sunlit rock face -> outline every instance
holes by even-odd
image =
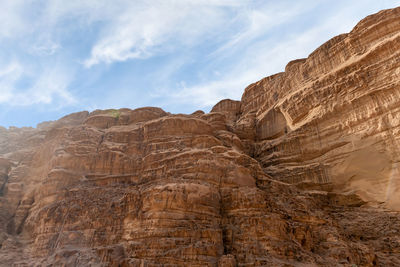
[[[197,111],[190,115],[174,115],[157,108],[125,109],[75,113],[53,122],[42,123],[36,128],[0,129],[0,266],[7,266],[241,266],[400,266],[400,196],[398,164],[400,109],[400,9],[393,9],[370,16],[359,23],[351,33],[334,38],[319,48],[307,58],[289,63],[284,72],[264,79],[247,87],[241,101],[222,100],[208,113]]]
[[[255,124],[256,132],[254,157],[260,162],[264,171],[276,179],[290,183],[303,183],[332,184],[334,191],[345,193],[357,193],[363,200],[383,203],[390,209],[400,210],[400,174],[398,168],[399,156],[400,92],[400,8],[379,13],[362,20],[350,33],[335,37],[314,51],[307,59],[297,60],[289,63],[284,72],[264,79],[247,87],[242,98],[241,114],[255,113]]]

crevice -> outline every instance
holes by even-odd
[[[18,235],[22,233],[23,228],[25,224],[25,222],[29,214],[29,212],[26,212],[26,213],[20,223],[16,231],[17,236]]]
[[[5,189],[10,177],[10,174],[12,167],[11,163],[6,169],[6,173],[4,173],[4,181],[0,188],[0,197],[4,196],[5,192]]]
[[[0,197],[4,196],[4,192],[6,184],[7,184],[9,179],[9,175],[7,173],[5,176],[5,180],[0,189]]]
[[[56,251],[60,242],[60,239],[64,229],[65,225],[66,222],[69,215],[69,208],[68,208],[63,219],[62,225],[61,226],[57,234],[57,236],[55,240],[54,245],[52,249],[53,249],[53,254]]]
[[[9,220],[6,227],[7,234],[12,235],[14,235],[15,231],[15,220],[14,222],[15,215],[13,215]]]
[[[223,177],[221,175],[219,178],[218,190],[219,198],[219,207],[220,223],[220,227],[222,236],[222,240],[221,240],[223,248],[223,254],[225,254],[226,250],[225,241],[225,237],[224,232],[225,234],[225,228],[223,222],[224,213],[223,206],[223,202],[221,190],[221,186]],[[226,172],[223,174],[226,175]]]
[[[100,147],[104,141],[105,134],[106,133],[102,132],[99,143],[98,144],[96,150],[97,155],[99,152]]]

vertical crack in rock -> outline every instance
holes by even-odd
[[[4,176],[3,183],[0,188],[0,197],[4,196],[4,191],[7,183],[9,179],[9,175],[7,174],[5,175]]]
[[[13,217],[9,218],[6,228],[7,230],[7,234],[12,235],[16,234],[15,233],[15,224],[14,220],[15,216],[11,216]]]

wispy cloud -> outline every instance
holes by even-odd
[[[61,48],[60,44],[59,44],[54,41],[50,39],[46,39],[42,40],[38,40],[35,44],[32,45],[31,52],[33,55],[44,56],[49,56],[53,55]]]
[[[211,57],[220,56],[233,53],[239,48],[252,43],[259,38],[266,38],[268,33],[283,24],[294,19],[297,16],[305,12],[313,9],[318,3],[314,1],[306,0],[302,2],[290,2],[286,1],[276,2],[269,2],[267,1],[262,4],[255,5],[252,8],[240,10],[238,17],[240,21],[240,25],[235,34],[231,37],[213,53],[210,54]]]
[[[67,88],[69,81],[68,72],[59,68],[46,68],[42,70],[37,70],[32,73],[32,70],[27,71],[20,63],[14,61],[4,66],[0,71],[0,85],[1,89],[0,100],[0,105],[5,103],[10,106],[29,106],[37,104],[49,104],[56,101],[59,109],[60,107],[76,102],[73,96],[68,92]]]
[[[190,112],[189,108],[208,108],[223,98],[239,98],[247,85],[263,77],[283,70],[288,61],[306,56],[319,45],[335,35],[349,30],[359,19],[380,9],[398,6],[398,0],[382,0],[326,1],[306,0],[299,2],[287,0],[277,1],[247,0],[112,0],[54,0],[50,1],[36,0],[0,0],[0,108],[17,110],[29,107],[33,110],[46,106],[51,109],[62,109],[66,112],[93,107],[157,105],[171,106],[178,112]],[[41,119],[32,113],[33,120],[38,123]],[[175,108],[182,105],[188,109]]]
[[[26,21],[23,15],[24,1],[20,0],[10,1],[4,0],[0,0],[0,7],[1,5],[0,14],[0,39],[13,37],[20,34],[22,32],[26,31]]]
[[[16,62],[11,62],[0,69],[0,86],[1,90],[0,99],[0,103],[5,103],[11,100],[13,96],[13,90],[14,90],[13,86],[19,79],[22,74],[22,67]]]
[[[173,2],[159,1],[151,1],[151,5],[148,1],[136,1],[132,4],[128,4],[124,5],[124,10],[119,10],[120,14],[112,18],[101,34],[100,38],[91,50],[91,57],[84,62],[87,68],[100,63],[111,63],[136,58],[146,58],[158,53],[164,52],[173,46],[195,45],[198,40],[214,34],[219,31],[224,24],[229,23],[230,17],[234,8],[239,8],[245,5],[246,1],[190,1],[178,0]]]
[[[303,31],[296,33],[290,32],[286,35],[282,34],[278,41],[267,38],[258,38],[265,33],[265,31],[281,29],[281,24],[292,23],[296,23],[295,16],[311,10],[307,8],[300,8],[292,10],[292,13],[284,15],[277,10],[271,13],[269,17],[256,18],[259,14],[251,12],[248,22],[248,27],[235,36],[210,55],[214,57],[213,61],[217,61],[221,58],[225,58],[225,53],[230,53],[234,48],[241,52],[241,57],[224,71],[222,75],[216,75],[210,80],[192,85],[188,86],[186,81],[182,81],[180,88],[174,95],[174,99],[169,99],[170,103],[184,103],[191,102],[198,108],[209,108],[215,104],[220,100],[225,98],[240,99],[245,87],[254,82],[264,77],[283,71],[288,62],[295,59],[306,57],[321,44],[336,35],[350,31],[360,18],[357,18],[348,14],[358,6],[350,6],[349,10],[341,12],[322,21],[322,23],[316,24]],[[267,29],[263,31],[259,29],[262,21],[266,23],[270,21],[272,25],[266,25]],[[255,25],[254,20],[259,20]],[[266,12],[264,14],[270,14]]]

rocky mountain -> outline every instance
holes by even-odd
[[[349,33],[335,37],[318,48],[307,58],[289,62],[284,72],[263,79],[247,87],[240,101],[222,100],[208,113],[197,111],[190,115],[168,113],[158,108],[125,109],[75,113],[53,122],[42,123],[36,128],[0,128],[0,266],[7,266],[333,266],[400,266],[400,22],[400,8],[380,12],[363,20]]]

